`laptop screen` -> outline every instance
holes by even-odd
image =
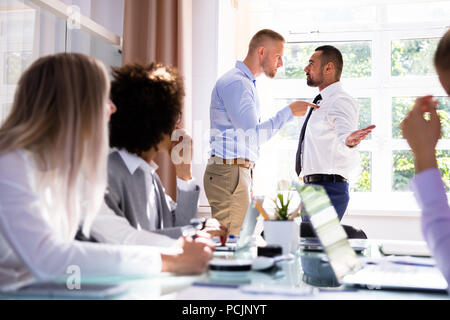
[[[301,198],[304,210],[308,216],[315,232],[321,243],[330,261],[331,266],[337,278],[340,282],[343,277],[360,269],[361,267],[355,252],[351,247],[344,229],[341,225],[336,212],[325,190],[322,186],[314,185],[298,185],[297,188]]]
[[[237,247],[242,248],[248,245],[252,238],[255,228],[259,214],[258,210],[256,208],[256,201],[261,198],[255,196],[250,203],[247,211],[240,231],[239,238],[237,243]]]

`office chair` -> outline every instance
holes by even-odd
[[[342,225],[349,239],[367,239],[367,235],[361,229],[357,229],[351,226],[347,225]],[[300,237],[311,237],[315,238],[316,236],[314,231],[310,222],[308,222],[303,221],[300,225]]]
[[[92,242],[96,243],[98,242],[95,238],[91,237],[87,237],[82,231],[81,228],[79,228],[75,236],[75,240],[86,242]]]

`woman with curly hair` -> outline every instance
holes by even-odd
[[[183,82],[175,69],[154,63],[148,65],[130,64],[113,70],[113,80],[111,84],[111,98],[117,108],[117,112],[110,119],[110,145],[113,149],[108,158],[108,191],[104,198],[106,204],[93,225],[92,235],[95,240],[108,243],[151,245],[171,245],[189,226],[191,219],[197,218],[197,207],[200,190],[199,186],[192,180],[190,158],[188,154],[191,148],[191,139],[184,131],[182,144],[188,147],[183,161],[174,161],[177,179],[177,204],[167,195],[156,171],[158,167],[153,161],[159,152],[172,153],[180,143],[171,141],[171,137],[181,117],[184,92]],[[201,234],[207,237],[219,235],[224,243],[228,234],[226,228],[214,219],[207,219]]]

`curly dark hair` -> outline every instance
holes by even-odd
[[[152,63],[148,65],[130,64],[112,70],[113,81],[111,83],[111,99],[118,109],[111,117],[110,124],[110,147],[125,148],[128,152],[140,155],[154,147],[157,151],[157,146],[163,139],[164,134],[170,135],[181,117],[184,92],[183,82],[176,69],[158,64]]]

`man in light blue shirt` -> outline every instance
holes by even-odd
[[[248,54],[244,61],[238,61],[235,67],[222,76],[217,82],[212,93],[210,110],[211,132],[210,144],[211,148],[211,157],[204,175],[204,184],[205,192],[211,207],[212,216],[224,224],[230,230],[230,234],[238,235],[249,204],[252,184],[252,172],[255,162],[259,156],[260,145],[272,137],[289,121],[295,116],[303,116],[309,107],[318,107],[302,101],[294,102],[280,110],[275,116],[266,121],[261,121],[259,100],[256,87],[256,78],[263,73],[270,78],[274,78],[278,68],[283,65],[284,39],[281,35],[271,30],[265,29],[255,34],[250,42]]]

